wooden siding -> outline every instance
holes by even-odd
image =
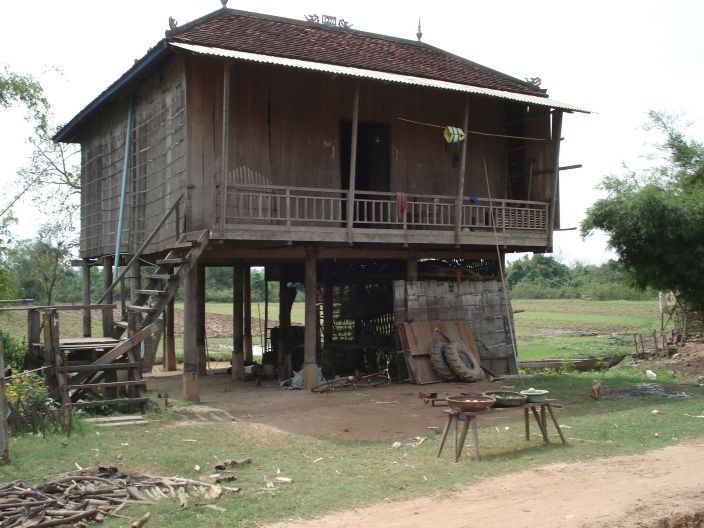
[[[177,56],[140,87],[135,94],[134,123],[123,236],[122,252],[132,253],[157,223],[168,208],[184,189],[185,153],[185,79],[183,61]],[[125,140],[129,102],[124,100],[114,103],[82,133],[82,162],[81,233],[80,252],[82,257],[97,256],[114,253],[119,210],[120,192],[125,150]],[[162,229],[150,247],[150,252],[166,248],[174,242],[177,229],[175,216]]]

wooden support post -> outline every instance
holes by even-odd
[[[469,94],[466,98],[463,125],[463,130],[466,135],[461,148],[460,170],[458,178],[458,185],[456,202],[455,221],[455,244],[459,248],[461,239],[461,230],[463,217],[462,212],[463,207],[464,185],[466,169],[466,165],[469,137],[467,133],[469,126],[469,107],[470,101]]]
[[[177,368],[175,350],[174,321],[174,299],[172,298],[165,308],[164,317],[164,336],[163,367],[165,371],[175,371]]]
[[[262,358],[264,357],[263,355],[267,352],[268,334],[269,310],[269,294],[268,290],[267,269],[265,265],[263,272],[264,274],[264,305],[265,303],[264,312],[264,334],[261,338],[262,354]]]
[[[114,258],[111,256],[104,256],[102,260],[103,268],[103,287],[104,291],[108,291],[113,281],[113,268]],[[102,329],[104,337],[109,337],[112,335],[113,327],[113,313],[112,308],[106,308],[102,310]],[[107,304],[113,304],[113,292],[111,289],[108,294],[103,296],[104,298],[100,301]]]
[[[198,279],[198,264],[196,261],[184,278],[184,299],[183,322],[183,350],[184,360],[182,384],[183,386],[183,396],[185,400],[199,402],[198,371],[197,344],[197,309],[198,293],[197,289]]]
[[[554,151],[554,158],[553,165],[554,169],[553,180],[551,204],[550,208],[551,216],[549,220],[549,247],[553,248],[553,234],[555,229],[559,223],[557,219],[558,214],[559,186],[559,162],[561,138],[562,115],[563,111],[555,109],[552,115],[552,139]]]
[[[353,238],[354,210],[355,199],[356,159],[357,152],[358,132],[359,102],[359,90],[360,92],[359,80],[355,84],[353,100],[352,118],[351,141],[350,166],[349,186],[346,209],[347,207],[347,238],[348,244],[353,245]]]
[[[89,264],[89,259],[83,259],[82,264],[82,301],[83,305],[87,306],[91,304],[90,293],[91,295],[91,268]],[[84,308],[82,316],[83,326],[83,337],[91,337],[91,310],[87,308]]]
[[[252,326],[251,301],[251,268],[249,264],[245,264],[243,272],[243,303],[244,325],[243,339],[244,355],[244,359],[245,363],[251,363],[253,359]]]
[[[25,360],[25,368],[30,369],[38,368],[43,366],[43,359],[37,356],[34,344],[40,343],[41,337],[41,315],[38,310],[30,309],[27,314],[28,324],[27,347],[28,345],[27,354]]]
[[[409,257],[406,262],[406,280],[409,282],[414,282],[418,281],[418,260],[414,257]]]
[[[317,262],[316,249],[311,247],[306,249],[305,268],[305,322],[304,345],[304,355],[303,378],[304,389],[309,390],[318,385],[317,362],[316,356],[317,346],[317,329],[318,325],[316,304],[317,298],[317,283],[316,270]]]
[[[333,338],[333,293],[332,270],[332,261],[326,261],[324,269],[323,306],[323,341],[325,346],[328,347],[332,344]]]
[[[199,263],[197,277],[198,281],[197,286],[197,298],[196,315],[197,319],[196,334],[197,362],[197,370],[199,375],[204,376],[207,374],[206,328],[205,323],[205,267]]]
[[[5,370],[4,365],[4,343],[2,331],[0,332],[0,459],[5,465],[10,463],[8,442],[6,409],[7,407],[5,399],[5,383],[4,374]]]
[[[279,295],[280,300],[279,309],[279,336],[277,365],[279,372],[279,377],[282,381],[289,378],[291,374],[290,342],[291,314],[291,309],[297,293],[296,287],[288,287],[288,273],[285,265],[281,265],[280,272]]]
[[[239,260],[233,267],[233,349],[231,361],[231,376],[232,380],[242,381],[244,377],[244,362],[243,339],[243,263]]]

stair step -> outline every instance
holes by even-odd
[[[178,279],[177,275],[167,274],[154,274],[149,277],[150,279],[161,280],[176,280]]]
[[[164,258],[166,259],[161,259],[156,261],[157,266],[158,265],[180,265],[185,264],[189,262],[189,259],[185,258]]]
[[[166,293],[168,293],[164,290],[136,290],[136,293],[142,295],[154,296],[159,295]]]
[[[103,371],[106,370],[118,370],[122,369],[135,368],[140,366],[140,362],[118,362],[114,363],[97,364],[79,365],[70,365],[65,368],[69,372]]]
[[[143,397],[139,398],[126,398],[106,400],[96,400],[72,403],[66,404],[72,407],[77,408],[94,407],[108,405],[129,404],[144,403],[148,401],[148,397]]]
[[[131,381],[103,382],[93,383],[89,383],[73,385],[68,385],[65,387],[69,390],[76,389],[106,388],[119,387],[137,386],[142,385],[146,385],[146,381],[142,380],[135,380]]]
[[[149,306],[133,305],[127,305],[126,307],[128,311],[132,311],[146,313],[153,313],[157,312],[157,309]]]
[[[113,321],[113,326],[124,329],[128,329],[128,323],[127,321],[123,321],[119,320],[117,321]]]

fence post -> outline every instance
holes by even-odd
[[[9,454],[7,430],[7,425],[5,391],[5,379],[4,356],[4,342],[2,333],[0,330],[0,458],[2,459],[2,463],[6,465],[10,463]]]

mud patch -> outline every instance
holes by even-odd
[[[602,394],[602,399],[611,399],[633,397],[654,397],[677,398],[688,398],[692,396],[685,392],[678,392],[656,383],[637,383],[633,389],[611,392]]]

